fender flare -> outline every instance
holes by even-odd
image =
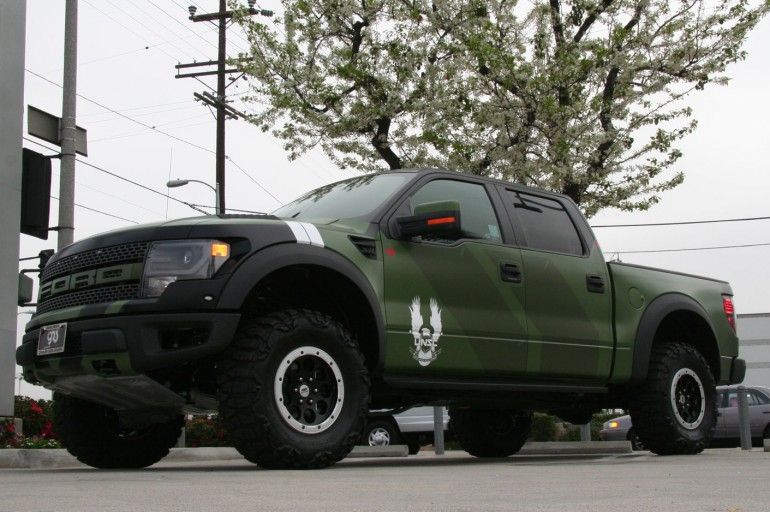
[[[255,286],[266,276],[279,269],[296,265],[311,265],[325,268],[336,272],[348,279],[359,289],[366,299],[376,322],[378,357],[373,367],[376,373],[381,373],[384,366],[385,344],[385,325],[382,311],[379,306],[380,302],[371,284],[361,271],[346,258],[332,250],[307,244],[285,243],[270,246],[253,254],[240,264],[230,277],[218,301],[218,308],[222,309],[239,310]]]
[[[649,369],[649,360],[656,332],[660,324],[667,315],[677,311],[686,311],[694,313],[704,320],[713,334],[715,331],[706,311],[699,303],[689,296],[679,293],[666,293],[655,298],[647,307],[642,315],[637,329],[633,353],[631,381],[636,383],[644,381]]]

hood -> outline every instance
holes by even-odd
[[[224,215],[220,216],[202,216],[177,219],[163,222],[144,224],[114,230],[83,239],[64,248],[53,256],[49,263],[65,257],[94,249],[135,242],[195,238],[245,238],[253,241],[283,239],[290,236],[291,232],[283,221],[275,217],[267,215]],[[252,243],[252,247],[263,244]]]

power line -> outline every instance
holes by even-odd
[[[74,205],[80,208],[87,210],[107,216],[118,219],[133,223],[134,224],[139,224],[139,222],[100,210],[87,206],[78,203],[74,203]],[[50,197],[58,201],[59,199],[58,197],[51,195]]]
[[[228,156],[224,157],[229,161],[246,176],[253,182],[262,190],[275,200],[280,206],[284,203],[258,182],[255,178],[239,165]]]
[[[87,0],[84,0],[89,6],[111,20],[118,25],[140,38],[141,40],[146,41],[147,37],[137,32],[112,16],[97,7]],[[163,53],[173,60],[177,60],[179,59],[162,48],[157,48]],[[161,40],[169,44],[183,53],[187,53],[185,51],[170,43],[161,36]],[[144,24],[138,21],[129,14],[128,16],[137,21],[140,25],[144,26]]]
[[[689,248],[663,249],[627,251],[606,251],[607,254],[630,254],[653,253],[662,253],[677,252],[694,251],[713,250],[757,247],[770,246],[770,243],[759,243],[755,244],[728,245],[722,246],[699,247]]]
[[[117,173],[108,170],[102,167],[80,159],[76,159],[76,161],[104,173],[148,191],[189,207],[203,214],[207,214],[207,212],[196,207],[192,204],[177,198],[125,177]],[[23,137],[24,140],[54,152],[57,153],[56,149],[40,143],[27,137]]]
[[[715,219],[709,220],[687,221],[671,222],[649,223],[627,224],[590,225],[593,228],[605,228],[628,227],[639,227],[660,226],[683,225],[704,224],[715,223],[738,222],[765,220],[770,220],[770,216],[765,216],[761,217],[734,218],[724,219]]]
[[[92,99],[78,93],[77,96],[87,101],[134,123],[178,141],[206,152],[213,154],[216,153],[212,150],[177,136],[156,128],[156,127],[133,118]],[[60,88],[63,86],[27,68],[25,68],[26,71],[36,77]]]

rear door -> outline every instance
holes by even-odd
[[[493,186],[481,181],[435,175],[422,180],[413,188],[390,216],[390,226],[400,217],[412,215],[416,205],[451,200],[459,202],[463,235],[453,239],[421,239],[397,240],[383,236],[384,288],[387,330],[386,373],[394,374],[460,378],[524,375],[527,358],[526,325],[524,310],[524,288],[520,281],[521,250],[513,245],[503,206]]]
[[[588,228],[574,205],[561,197],[513,187],[501,187],[501,192],[518,237],[522,235],[523,278],[529,341],[527,371],[534,377],[575,379],[601,381],[609,376],[612,361],[613,347],[610,283],[606,263]]]

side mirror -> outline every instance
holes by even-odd
[[[400,238],[404,239],[418,236],[438,236],[451,237],[462,234],[459,203],[455,201],[440,201],[417,205],[414,209],[414,215],[397,218]]]

